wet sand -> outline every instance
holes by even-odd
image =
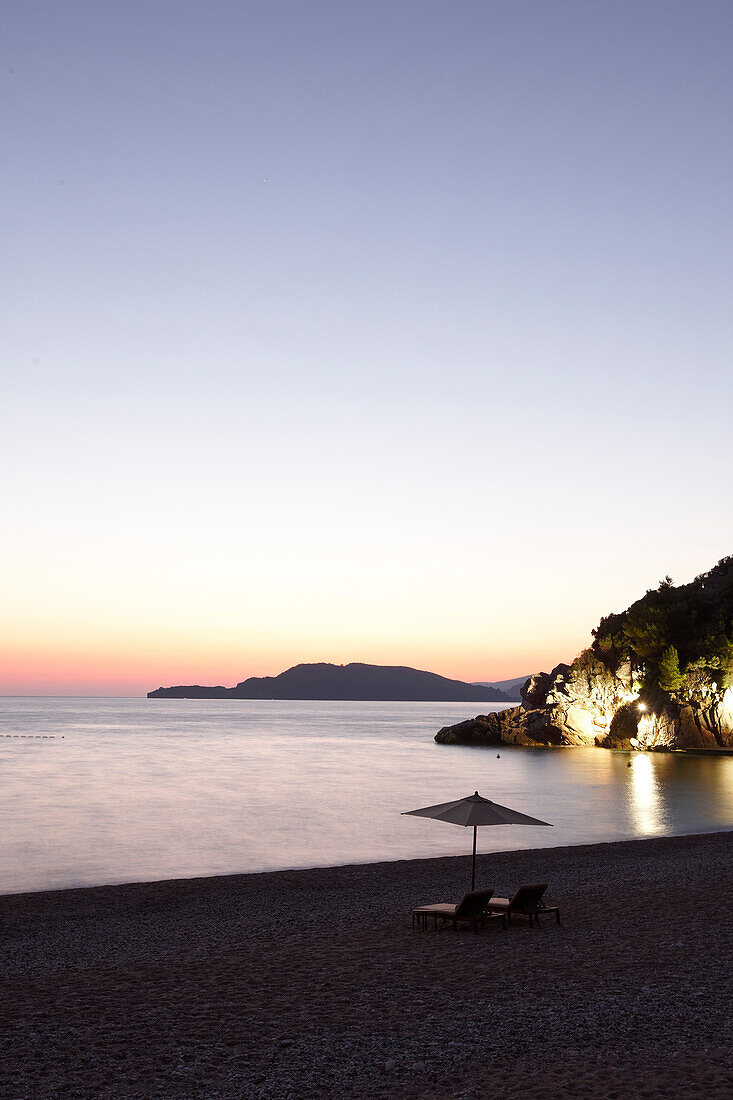
[[[506,897],[520,882],[549,881],[548,900],[560,903],[563,925],[492,927],[476,935],[468,930],[411,931],[410,910],[416,904],[459,899],[470,874],[470,857],[437,859],[0,896],[0,1097],[18,1100],[90,1098],[308,1097],[519,1097],[730,1096],[733,1092],[730,1046],[731,919],[733,832],[698,836],[492,854],[478,858],[478,883]]]

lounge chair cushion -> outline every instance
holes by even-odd
[[[456,908],[456,904],[444,903],[438,903],[436,904],[420,906],[413,910],[414,913],[434,913],[440,915],[451,916],[455,916]]]
[[[458,920],[476,920],[487,914],[489,904],[494,892],[489,889],[468,892],[457,905],[448,903],[439,903],[417,907],[413,912],[418,913],[429,913]]]

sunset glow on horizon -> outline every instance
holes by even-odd
[[[3,96],[10,105],[3,333],[10,365],[1,407],[2,511],[9,530],[0,547],[0,694],[138,695],[174,683],[231,684],[304,662],[401,664],[468,681],[507,679],[570,661],[588,643],[600,616],[625,608],[668,573],[681,584],[733,551],[733,510],[730,506],[731,301],[730,122],[730,5],[427,4],[215,4],[216,14],[194,2],[90,6],[73,1],[62,5],[5,5]]]
[[[138,696],[163,685],[194,684],[231,686],[251,676],[274,676],[295,664],[316,662],[406,665],[464,681],[502,680],[550,669],[563,660],[569,662],[592,641],[590,630],[573,632],[567,625],[570,609],[579,620],[584,608],[580,602],[572,609],[568,592],[549,592],[547,601],[533,608],[529,597],[462,591],[455,588],[421,609],[417,600],[395,620],[390,618],[389,599],[350,621],[347,612],[317,594],[300,604],[304,622],[294,638],[289,634],[287,609],[270,595],[258,608],[259,622],[238,623],[234,612],[230,619],[207,616],[203,607],[171,603],[165,622],[161,613],[153,617],[144,605],[115,608],[103,622],[94,622],[95,600],[86,609],[79,602],[75,616],[62,606],[55,617],[24,624],[19,619],[10,644],[0,641],[0,695],[79,695]],[[610,606],[596,596],[593,623],[610,610],[619,610],[641,593],[630,591]],[[413,629],[396,629],[408,619]],[[586,588],[593,588],[593,577],[587,577]],[[445,643],[439,623],[445,622]]]

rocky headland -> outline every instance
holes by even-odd
[[[688,585],[675,587],[668,577],[623,613],[606,616],[593,632],[594,643],[570,664],[559,664],[550,672],[530,676],[521,690],[522,704],[498,713],[486,714],[440,730],[434,740],[448,744],[550,746],[598,746],[615,749],[733,751],[733,558],[727,558]]]

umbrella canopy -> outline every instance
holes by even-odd
[[[477,827],[498,825],[517,824],[552,827],[551,824],[503,806],[483,797],[476,791],[474,795],[453,801],[403,812],[403,816],[418,816],[431,818],[466,827],[473,827],[472,891],[475,885],[476,840]]]

